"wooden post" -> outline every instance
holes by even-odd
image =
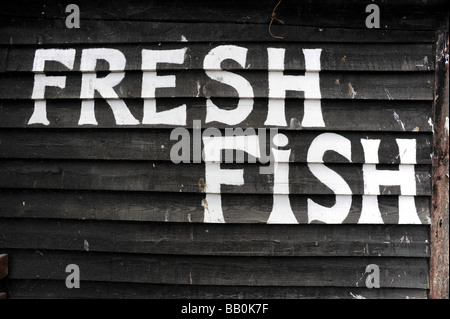
[[[8,255],[6,254],[0,254],[0,279],[2,279],[7,276],[8,272]]]
[[[8,272],[8,255],[6,254],[0,254],[0,280],[7,276]],[[5,299],[6,297],[6,293],[4,292],[0,292],[0,299]]]
[[[448,75],[449,77],[448,52],[449,41],[448,34],[448,17],[447,15],[444,28],[438,31],[437,44],[436,42],[435,98],[433,107],[434,135],[433,177],[432,194],[433,198],[432,207],[431,235],[430,278],[430,298],[439,299],[449,298],[449,197],[449,139],[449,90]]]

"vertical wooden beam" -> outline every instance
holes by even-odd
[[[433,191],[432,208],[431,234],[430,279],[430,298],[439,299],[449,298],[449,183],[449,85],[449,80],[448,49],[449,45],[448,30],[448,16],[446,15],[444,26],[437,32],[436,55],[435,86],[433,112],[434,133],[433,162],[433,183],[432,187]]]
[[[0,280],[7,276],[8,272],[8,255],[6,254],[0,254]],[[0,291],[0,299],[6,299],[6,293]]]
[[[1,279],[7,276],[8,272],[8,255],[6,254],[0,254],[0,279]]]

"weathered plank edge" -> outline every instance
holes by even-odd
[[[427,290],[410,288],[394,288],[382,287],[382,289],[369,289],[365,287],[304,287],[260,286],[256,287],[248,286],[223,286],[154,284],[136,283],[98,282],[93,281],[81,283],[80,289],[67,289],[61,280],[39,280],[17,279],[10,281],[9,297],[13,299],[44,298],[77,298],[85,299],[89,298],[134,299],[249,299],[368,299],[378,299],[382,298],[393,299],[427,299]]]
[[[0,188],[29,188],[87,190],[119,190],[128,191],[205,193],[205,168],[203,164],[190,164],[155,161],[112,161],[97,160],[93,161],[85,160],[13,160],[3,159],[0,171]],[[363,167],[373,167],[377,166],[377,170],[382,169],[394,168],[394,165],[356,164],[333,163],[326,165],[341,175],[347,176],[346,181],[351,187],[353,195],[431,195],[431,166],[424,164],[414,165],[416,185],[416,191],[401,194],[401,189],[396,187],[384,187],[376,193],[367,193],[361,174]],[[320,167],[324,164],[318,164],[290,163],[289,174],[306,174],[302,180],[295,180],[290,182],[290,194],[300,194],[349,195],[341,192],[335,193],[316,178],[311,171],[311,167]],[[244,172],[244,177],[247,182],[240,186],[234,186],[222,185],[221,193],[272,194],[284,194],[274,190],[265,183],[257,183],[263,174],[258,174],[260,165],[252,163],[240,164]],[[219,193],[217,190],[210,190],[209,194]],[[404,167],[409,167],[409,164],[399,164]],[[375,169],[369,174],[376,174]],[[185,167],[191,169],[186,173]],[[131,180],[135,184],[128,184]],[[164,177],[162,172],[167,173]]]
[[[265,257],[219,256],[191,256],[113,253],[45,250],[11,250],[7,252],[14,257],[9,279],[50,279],[63,280],[68,276],[65,272],[66,266],[75,262],[84,272],[84,281],[174,284],[233,286],[309,286],[314,285],[318,287],[364,287],[366,265],[376,263],[383,271],[379,284],[383,287],[429,289],[429,280],[428,276],[429,266],[427,258],[407,257],[384,258],[374,257]]]
[[[80,191],[33,189],[0,189],[0,216],[6,218],[56,219],[65,220],[72,219],[114,221],[202,223],[204,218],[204,208],[200,205],[205,195],[200,193],[153,193],[121,191]],[[255,195],[223,194],[222,199],[226,206],[224,210],[225,220],[234,224],[243,223],[252,224],[266,222],[272,208],[272,195]],[[307,222],[306,200],[310,198],[323,205],[334,204],[334,196],[322,195],[316,196],[290,195],[290,200],[294,205],[293,211],[301,225]],[[397,206],[398,198],[381,195],[378,199],[385,224],[397,224]],[[423,224],[431,224],[430,213],[431,197],[416,196],[415,201],[419,217]],[[355,224],[359,219],[361,208],[361,197],[356,195],[354,204],[348,217],[344,220],[344,224]]]
[[[96,1],[87,2],[78,0],[77,3],[81,6],[84,20],[100,19],[115,20],[180,21],[193,22],[210,21],[214,22],[268,24],[270,20],[272,11],[276,3],[270,2],[266,3],[247,1],[228,1],[217,9],[209,5],[208,1],[191,1],[187,4],[180,2],[168,4],[156,1],[152,1],[151,5],[142,1],[133,1],[133,4],[123,3],[108,3],[108,10],[97,10],[103,4]],[[344,27],[364,27],[364,19],[354,19],[355,15],[363,13],[366,3],[359,1],[329,1],[303,2],[286,2],[279,6],[276,11],[277,17],[283,20],[285,24],[333,26],[340,25]],[[436,12],[444,7],[444,1],[411,1],[403,3],[383,1],[381,5],[383,12],[383,22],[379,27],[389,29],[433,29],[434,25]],[[11,4],[6,4],[0,15],[7,17],[22,17],[52,19],[64,19],[68,14],[63,10],[70,1],[59,1],[57,6],[50,1],[35,1],[27,6],[27,11],[19,10],[23,7],[15,3]],[[418,23],[417,16],[422,17]],[[170,15],[165,13],[170,11]]]
[[[446,29],[439,30],[437,38],[436,47],[435,96],[435,101],[433,107],[434,129],[435,134],[434,139],[433,173],[432,184],[432,192],[433,196],[432,203],[431,242],[430,275],[430,297],[434,299],[449,299],[449,91],[449,72],[448,57],[449,51],[448,14],[446,17]]]
[[[354,230],[352,225],[320,224],[305,225],[231,224],[198,224],[155,222],[125,222],[82,220],[61,220],[1,218],[0,222],[7,228],[0,232],[5,239],[0,238],[0,247],[11,249],[45,249],[100,252],[157,254],[166,255],[245,256],[300,256],[319,257],[325,255],[335,257],[429,257],[428,225],[397,225],[393,227],[389,225],[360,225]]]
[[[85,43],[140,43],[144,40],[150,42],[187,42],[205,42],[228,41],[245,40],[249,42],[270,41],[280,41],[269,34],[267,25],[208,23],[168,23],[137,21],[86,20],[80,29],[67,29],[64,20],[5,19],[0,29],[0,44],[28,44]],[[432,43],[436,33],[432,31],[406,31],[402,30],[330,28],[274,25],[272,29],[273,33],[284,37],[285,41],[332,42],[389,42]],[[104,32],[95,34],[92,30],[105,29],[109,36],[104,37]],[[20,30],[27,30],[31,32],[17,32]]]

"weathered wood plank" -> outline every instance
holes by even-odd
[[[175,164],[168,162],[135,161],[131,162],[113,161],[81,161],[69,160],[65,161],[48,160],[44,161],[32,160],[2,160],[0,168],[0,187],[7,188],[33,188],[87,190],[108,190],[203,193],[206,189],[200,185],[205,182],[205,166],[201,164]],[[273,174],[260,174],[259,169],[262,165],[254,164],[222,164],[222,169],[243,169],[245,184],[241,186],[222,185],[221,193],[252,193],[273,194]],[[313,164],[291,163],[289,169],[290,179],[289,194],[333,194],[332,190],[320,182],[311,172],[309,167],[323,166],[323,164]],[[373,195],[431,195],[430,165],[415,165],[416,193],[400,193],[400,187],[380,187],[379,193]],[[326,164],[329,168],[342,176],[354,194],[365,194],[363,177],[361,164]],[[398,170],[395,165],[378,165],[376,170]]]
[[[449,208],[449,67],[448,63],[449,45],[449,21],[448,14],[442,22],[446,24],[446,28],[439,31],[436,46],[436,53],[437,67],[435,75],[435,102],[433,108],[433,122],[435,126],[434,150],[433,163],[433,183],[432,187],[433,195],[433,210],[431,228],[431,234],[432,251],[430,261],[430,272],[431,282],[430,297],[434,299],[449,299],[449,284],[448,280],[449,276]]]
[[[215,286],[193,285],[172,285],[129,283],[103,282],[88,281],[82,282],[79,289],[68,289],[61,284],[61,280],[10,280],[9,295],[10,299],[51,298],[49,299],[66,298],[88,299],[86,298],[130,299],[247,299],[355,299],[359,298],[374,299],[427,299],[427,290],[421,289],[390,288],[376,289],[368,289],[364,287],[289,287]]]
[[[100,1],[88,1],[78,0],[84,20],[132,20],[177,22],[181,21],[190,22],[210,22],[268,24],[273,10],[277,2],[271,1],[247,1],[243,3],[237,0],[233,0],[211,6],[209,2],[204,0],[190,1],[189,4],[182,2],[167,3],[166,1],[133,1],[133,3],[111,2],[106,6]],[[286,25],[304,25],[311,26],[365,28],[365,19],[355,19],[356,14],[364,14],[367,3],[359,1],[343,1],[288,2],[284,1],[276,10],[277,17],[283,20]],[[445,0],[434,1],[395,2],[384,1],[378,4],[383,12],[383,22],[379,27],[389,29],[408,29],[429,30],[434,28],[434,13],[445,7]],[[68,0],[60,1],[56,4],[47,0],[29,2],[25,3],[27,10],[20,10],[22,1],[6,4],[0,15],[15,18],[21,17],[53,19],[66,19],[65,7],[72,2]]]
[[[363,73],[359,72],[320,72],[320,94],[313,98],[332,99],[342,99],[411,100],[433,100],[432,84],[433,72],[398,72],[394,73],[378,72]],[[177,86],[172,88],[157,88],[155,94],[156,98],[187,98],[191,97],[214,98],[269,98],[268,72],[263,71],[242,70],[234,72],[245,78],[253,88],[253,95],[248,94],[239,96],[235,88],[209,78],[204,71],[196,70],[176,70],[172,71],[159,71],[157,75],[175,75]],[[34,84],[34,75],[30,73],[20,73],[0,73],[0,99],[24,99],[31,98]],[[115,94],[105,94],[103,98],[115,99],[120,98],[146,98],[150,96],[142,96],[141,88],[143,76],[141,71],[128,71],[123,80],[115,88]],[[45,99],[80,99],[82,72],[67,72],[66,77],[66,85],[64,89],[53,87],[45,88]],[[287,95],[271,93],[271,98],[281,99],[286,97],[303,99],[305,95],[303,91],[288,91]],[[97,92],[95,97],[101,97]]]
[[[171,130],[165,129],[143,130],[130,129],[118,130],[73,130],[37,129],[31,130],[11,129],[5,130],[0,129],[1,142],[0,147],[0,158],[9,158],[64,159],[139,160],[171,161],[171,149],[179,140],[170,140]],[[352,152],[351,163],[358,163],[400,164],[400,155],[396,139],[416,139],[416,158],[410,162],[403,160],[403,164],[431,164],[431,133],[401,133],[395,134],[389,133],[343,132],[338,134],[349,140],[352,146]],[[324,132],[303,131],[299,132],[289,131],[279,131],[287,136],[289,141],[288,146],[291,150],[290,162],[307,162],[307,154],[312,141]],[[379,158],[377,162],[366,161],[360,139],[381,139],[380,145]],[[350,163],[347,159],[331,151],[325,158],[325,162]],[[261,153],[270,154],[270,134],[266,130],[265,143],[261,145]],[[193,141],[193,130],[189,130],[190,138],[189,142],[190,148],[195,143],[203,144],[201,139]],[[189,157],[192,163],[193,155],[191,151]],[[221,131],[225,137],[226,131]],[[254,134],[259,133],[256,129]]]
[[[433,49],[431,44],[351,44],[337,44],[284,43],[245,43],[233,43],[231,44],[247,49],[245,70],[278,70],[268,65],[267,48],[285,48],[285,63],[284,70],[292,70],[305,71],[305,64],[302,49],[310,49],[321,48],[321,71],[429,71],[434,69]],[[179,64],[158,63],[157,70],[176,70],[193,69],[200,70],[204,69],[204,58],[210,51],[217,46],[203,43],[168,43],[158,44],[148,43],[150,44],[116,45],[108,45],[104,47],[118,50],[123,53],[127,62],[125,66],[126,71],[143,70],[142,61],[142,50],[173,50],[187,48],[184,63]],[[39,46],[0,47],[0,56],[5,57],[0,60],[0,72],[29,72],[33,70],[33,63],[36,50],[43,49]],[[45,68],[45,72],[65,72],[69,71],[63,64],[47,61]],[[221,68],[229,70],[242,70],[241,66],[233,60],[226,60],[221,63]],[[99,60],[97,64],[96,71],[124,71]],[[74,62],[73,71],[79,71],[81,60],[78,53]],[[71,47],[79,52],[84,49],[91,48],[98,48],[98,46],[77,46]],[[221,70],[218,68],[213,68],[209,67],[208,70]],[[143,68],[147,70],[154,70],[154,68]]]
[[[0,254],[0,279],[2,279],[8,275],[8,255],[6,254]],[[2,226],[3,228],[3,225]]]
[[[64,20],[38,20],[14,18],[12,19],[4,18],[0,27],[0,44],[45,44],[78,44],[129,43],[154,42],[193,42],[238,41],[259,42],[270,41],[274,42],[281,40],[271,36],[268,29],[268,25],[205,23],[173,23],[138,21],[119,21],[89,20],[84,22],[79,29],[70,29],[66,27]],[[273,34],[284,37],[284,41],[314,42],[365,43],[369,42],[394,43],[418,43],[432,43],[436,32],[430,31],[415,31],[372,29],[327,28],[281,25],[273,25],[271,30]]]
[[[432,132],[432,116],[431,103],[427,101],[403,101],[381,100],[377,101],[359,100],[321,100],[323,119],[326,126],[320,129],[327,131],[352,131],[415,132],[419,131]],[[105,100],[99,99],[95,101],[95,111],[98,125],[78,125],[80,114],[81,100],[47,100],[47,116],[50,123],[49,127],[60,128],[116,128],[130,127],[134,128],[175,127],[174,125],[151,125],[147,124],[133,125],[117,125],[111,109]],[[34,109],[34,102],[30,100],[0,100],[0,128],[19,128],[48,127],[41,124],[27,125]],[[187,112],[186,128],[193,128],[193,120],[200,121],[201,127],[227,128],[232,126],[218,122],[205,123],[206,113],[206,100],[202,98],[185,98],[181,99],[156,99],[157,106],[160,111],[186,104]],[[287,127],[282,128],[288,130],[306,130],[315,128],[302,127],[303,109],[303,102],[293,99],[285,99]],[[238,127],[263,128],[267,115],[267,99],[254,99],[254,109],[250,114]],[[143,100],[137,99],[126,99],[125,103],[135,118],[141,121],[143,117]],[[214,99],[215,103],[221,107],[230,107],[230,105],[237,105],[237,99]]]
[[[85,191],[12,189],[10,190],[0,190],[0,217],[20,218],[73,219],[102,220],[178,222],[184,223],[195,222],[203,222],[204,214],[204,208],[201,204],[205,194],[122,192],[98,192]],[[266,223],[270,215],[273,205],[273,199],[272,195],[222,194],[222,207],[225,221],[229,223]],[[317,196],[289,195],[294,215],[300,224],[308,223],[308,211],[307,202],[309,198],[322,205],[329,207],[335,204],[335,196]],[[398,224],[398,196],[378,196],[379,207],[384,224]],[[423,224],[430,224],[431,197],[416,196],[415,201],[418,216]],[[362,201],[361,196],[354,196],[349,214],[343,223],[348,224],[354,224],[359,221],[362,208]]]
[[[259,286],[301,286],[332,287],[365,287],[365,267],[370,264],[377,264],[380,269],[380,287],[428,289],[428,262],[426,258],[332,257],[269,257],[189,256],[105,253],[41,250],[8,250],[11,257],[11,271],[9,275],[10,279],[41,279],[64,280],[67,276],[65,270],[67,265],[75,263],[80,267],[81,281],[99,281],[168,284]]]
[[[99,221],[21,219],[2,219],[0,229],[0,249],[45,249],[102,252],[113,252],[188,255],[253,256],[321,256],[386,257],[390,256],[401,257],[429,257],[429,225],[412,226],[400,225],[394,227],[386,225],[360,225],[356,227],[349,225],[311,225],[219,224],[153,223]]]

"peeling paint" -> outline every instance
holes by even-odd
[[[448,138],[449,136],[449,117],[446,117],[444,128],[445,132],[445,134]]]
[[[89,251],[89,244],[87,240],[85,238],[84,243],[84,249],[85,251]]]
[[[354,99],[357,94],[357,93],[354,89],[351,83],[348,83],[348,95],[351,96],[352,99]]]
[[[169,210],[166,210],[164,218],[164,221],[167,222],[169,221]]]
[[[201,87],[200,83],[197,81],[197,92],[196,97],[200,97],[200,93]]]
[[[434,133],[434,124],[432,118],[429,118],[428,121],[428,123],[431,128],[433,133]]]
[[[389,91],[387,90],[389,89],[384,88],[384,90],[389,100],[393,100],[393,98]]]
[[[365,297],[357,294],[353,294],[351,291],[350,294],[354,299],[366,299]]]
[[[395,109],[393,115],[394,115],[394,119],[401,125],[403,131],[406,131],[404,124],[401,120],[399,116],[395,111]]]
[[[202,177],[201,177],[198,182],[198,186],[199,190],[201,193],[205,193],[206,191],[207,185],[204,178]]]
[[[205,199],[202,200],[202,205],[201,203],[202,207],[203,207],[207,210],[209,211],[208,204],[207,200]]]

